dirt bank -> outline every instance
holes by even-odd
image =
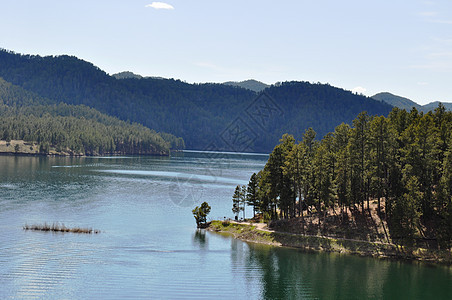
[[[271,245],[298,248],[309,250],[342,253],[382,258],[390,258],[408,260],[413,260],[450,265],[452,264],[452,252],[445,250],[431,250],[419,248],[411,248],[389,243],[364,241],[360,240],[348,239],[290,233],[270,230],[264,225],[259,225],[247,223],[241,223],[217,221],[212,221],[207,229],[212,232],[224,233],[232,235],[236,238],[244,241]]]

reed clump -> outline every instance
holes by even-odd
[[[100,230],[89,228],[72,227],[67,227],[63,224],[55,223],[49,224],[45,223],[43,224],[37,224],[31,225],[25,224],[23,227],[24,230],[40,231],[51,232],[74,233],[85,234],[96,234],[100,233]]]

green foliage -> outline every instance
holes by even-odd
[[[368,209],[370,200],[377,199],[380,216],[385,217],[392,237],[408,243],[421,239],[436,240],[441,247],[451,247],[452,229],[452,112],[448,112],[440,105],[435,111],[424,114],[414,109],[409,112],[395,108],[387,118],[380,116],[370,116],[364,112],[359,114],[353,122],[354,127],[344,124],[338,125],[333,134],[328,134],[319,142],[315,140],[315,133],[311,128],[304,133],[303,141],[296,143],[292,136],[285,135],[271,153],[267,163],[262,171],[257,174],[258,186],[251,189],[256,191],[261,213],[272,218],[290,218],[300,214],[310,206],[314,206],[319,214],[319,223],[325,208],[339,206],[341,210],[359,207],[364,215],[366,201]],[[381,199],[385,199],[385,206],[381,205]]]
[[[207,202],[203,202],[200,207],[196,206],[192,211],[193,214],[197,224],[198,229],[199,228],[204,228],[207,222],[207,215],[210,213],[211,209]]]
[[[171,145],[177,149],[184,148],[184,140],[165,133],[159,134],[139,124],[131,124],[103,114],[96,110],[83,105],[53,104],[47,104],[50,102],[20,88],[7,83],[0,79],[0,138],[7,141],[16,140],[24,140],[28,142],[39,143],[41,154],[48,154],[53,146],[57,151],[75,155],[124,154],[168,154]]]
[[[190,84],[177,80],[170,79],[136,78],[125,76],[131,78],[117,79],[89,63],[76,58],[67,56],[49,57],[22,55],[0,50],[0,76],[10,82],[47,99],[48,104],[63,102],[73,105],[83,104],[125,121],[132,121],[154,129],[159,132],[169,132],[184,139],[188,149],[207,149],[212,142],[220,140],[218,136],[238,117],[246,116],[245,110],[257,98],[258,94],[250,90],[222,84]],[[271,116],[266,121],[265,132],[251,146],[251,150],[259,152],[270,152],[278,142],[283,133],[288,132],[300,138],[306,128],[313,127],[321,136],[333,130],[336,125],[344,122],[349,124],[358,113],[365,110],[372,114],[387,115],[391,109],[390,105],[324,84],[313,84],[306,82],[286,82],[268,87],[264,90],[279,106],[284,116]],[[232,146],[221,143],[215,147],[225,150],[238,151]],[[181,148],[181,142],[166,140],[176,149]],[[258,130],[258,126],[247,117],[247,121]]]
[[[245,211],[246,194],[246,188],[245,186],[237,185],[232,198],[233,205],[232,210],[235,215],[237,220],[240,211]],[[244,213],[244,219],[245,217],[245,212]]]
[[[395,201],[393,208],[393,214],[397,216],[397,218],[392,218],[391,223],[393,231],[398,235],[397,237],[403,239],[408,239],[413,237],[417,234],[420,223],[420,218],[421,214],[420,205],[422,197],[422,194],[419,190],[419,183],[416,177],[412,176],[406,180],[406,193]]]
[[[171,150],[184,150],[185,148],[185,144],[184,140],[180,137],[177,137],[173,135],[168,133],[160,132],[159,134],[162,138],[164,141],[168,143]]]
[[[246,204],[253,207],[253,216],[255,216],[256,212],[259,212],[260,202],[259,198],[258,197],[258,190],[259,186],[258,185],[258,175],[255,173],[253,173],[248,184],[246,188]]]

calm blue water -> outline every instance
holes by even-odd
[[[251,174],[264,166],[267,156],[259,155],[235,155],[216,153],[187,152],[174,155],[170,158],[150,157],[54,158],[0,156],[0,299],[44,298],[49,299],[140,299],[218,298],[223,299],[388,299],[452,299],[452,272],[450,268],[333,254],[306,253],[296,250],[249,244],[216,234],[197,231],[191,209],[205,200],[212,206],[210,217],[216,219],[231,217],[232,195],[236,184],[246,184]],[[60,234],[22,231],[23,224],[60,222],[68,226],[92,227],[103,232],[98,235]]]

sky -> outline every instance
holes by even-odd
[[[436,101],[452,102],[452,1],[448,0],[341,0],[281,0],[277,1],[259,0],[163,0],[159,2],[144,0],[0,0],[0,47],[24,54],[53,55],[72,55],[90,62],[110,74],[128,70],[144,76],[158,76],[192,82],[219,82],[255,79],[269,84],[293,80],[326,83],[370,96],[385,91],[412,99],[420,104]]]

